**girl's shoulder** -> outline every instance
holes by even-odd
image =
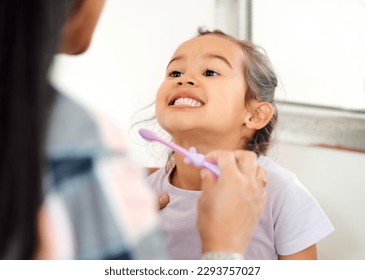
[[[278,195],[282,196],[291,193],[303,192],[308,192],[301,182],[299,180],[297,176],[291,171],[280,165],[271,159],[265,156],[260,156],[258,159],[258,164],[264,167],[266,171],[267,175],[267,185],[266,189],[270,195]]]
[[[148,185],[152,188],[153,191],[158,193],[162,193],[164,185],[168,182],[168,174],[163,166],[156,171],[146,177],[146,181]]]
[[[291,171],[280,165],[278,163],[271,159],[265,156],[260,156],[258,159],[258,164],[262,166],[266,169],[267,175],[269,177],[272,179],[279,181],[288,181],[294,180],[296,179],[296,175]]]

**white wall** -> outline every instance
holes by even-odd
[[[52,76],[54,81],[63,91],[79,100],[91,108],[109,115],[128,132],[133,114],[154,100],[155,93],[164,76],[165,67],[175,48],[183,41],[195,35],[198,25],[204,25],[210,28],[215,27],[214,14],[215,0],[132,0],[108,0],[104,10],[90,49],[86,54],[78,57],[58,56]],[[365,223],[362,217],[365,209],[363,200],[365,193],[363,174],[365,163],[365,155],[353,153],[284,144],[279,144],[271,153],[280,163],[295,172],[321,204],[336,228],[336,232],[319,244],[319,254],[322,259],[365,259]],[[130,147],[133,155],[141,166],[154,166],[163,164],[156,153],[152,157],[144,141],[140,139],[139,143],[131,142]],[[153,108],[148,112],[153,113]]]

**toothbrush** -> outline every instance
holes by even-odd
[[[183,155],[184,157],[184,162],[187,164],[192,164],[196,167],[199,168],[203,167],[211,171],[216,177],[220,177],[220,171],[217,165],[213,163],[206,161],[204,155],[197,152],[195,147],[191,147],[187,150],[176,144],[167,141],[159,137],[153,132],[150,130],[143,128],[139,130],[139,134],[146,140],[151,141],[155,141],[165,145],[166,146]]]

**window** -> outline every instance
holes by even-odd
[[[252,39],[255,43],[264,47],[268,53],[277,71],[281,84],[281,88],[277,95],[279,99],[287,101],[356,110],[365,110],[365,0],[277,0],[273,1],[261,0],[254,0],[252,4]]]
[[[279,79],[277,94],[279,113],[278,139],[283,142],[306,144],[365,152],[365,0],[233,0],[229,1],[217,0],[217,9],[224,11],[220,6],[229,6],[225,10],[230,10],[231,14],[226,13],[226,17],[237,17],[236,20],[229,19],[231,23],[237,22],[236,28],[219,18],[222,29],[226,30],[235,36],[252,41],[265,49],[272,62]]]

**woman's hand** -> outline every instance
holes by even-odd
[[[163,194],[158,197],[158,204],[159,210],[165,208],[170,201],[169,196],[167,194]],[[150,168],[145,168],[147,175],[150,175],[160,169],[161,168],[153,167],[148,167]]]
[[[159,208],[160,210],[166,207],[170,200],[168,195],[164,194],[160,196],[159,195],[158,200]]]
[[[214,251],[225,252],[234,252],[244,254],[253,232],[261,214],[264,205],[266,192],[264,188],[266,184],[266,173],[264,169],[257,164],[257,157],[253,152],[240,150],[235,152],[221,151],[215,151],[208,154],[207,159],[218,164],[221,171],[221,176],[217,179],[207,170],[202,170],[202,194],[198,204],[198,228],[202,242],[202,253]]]

